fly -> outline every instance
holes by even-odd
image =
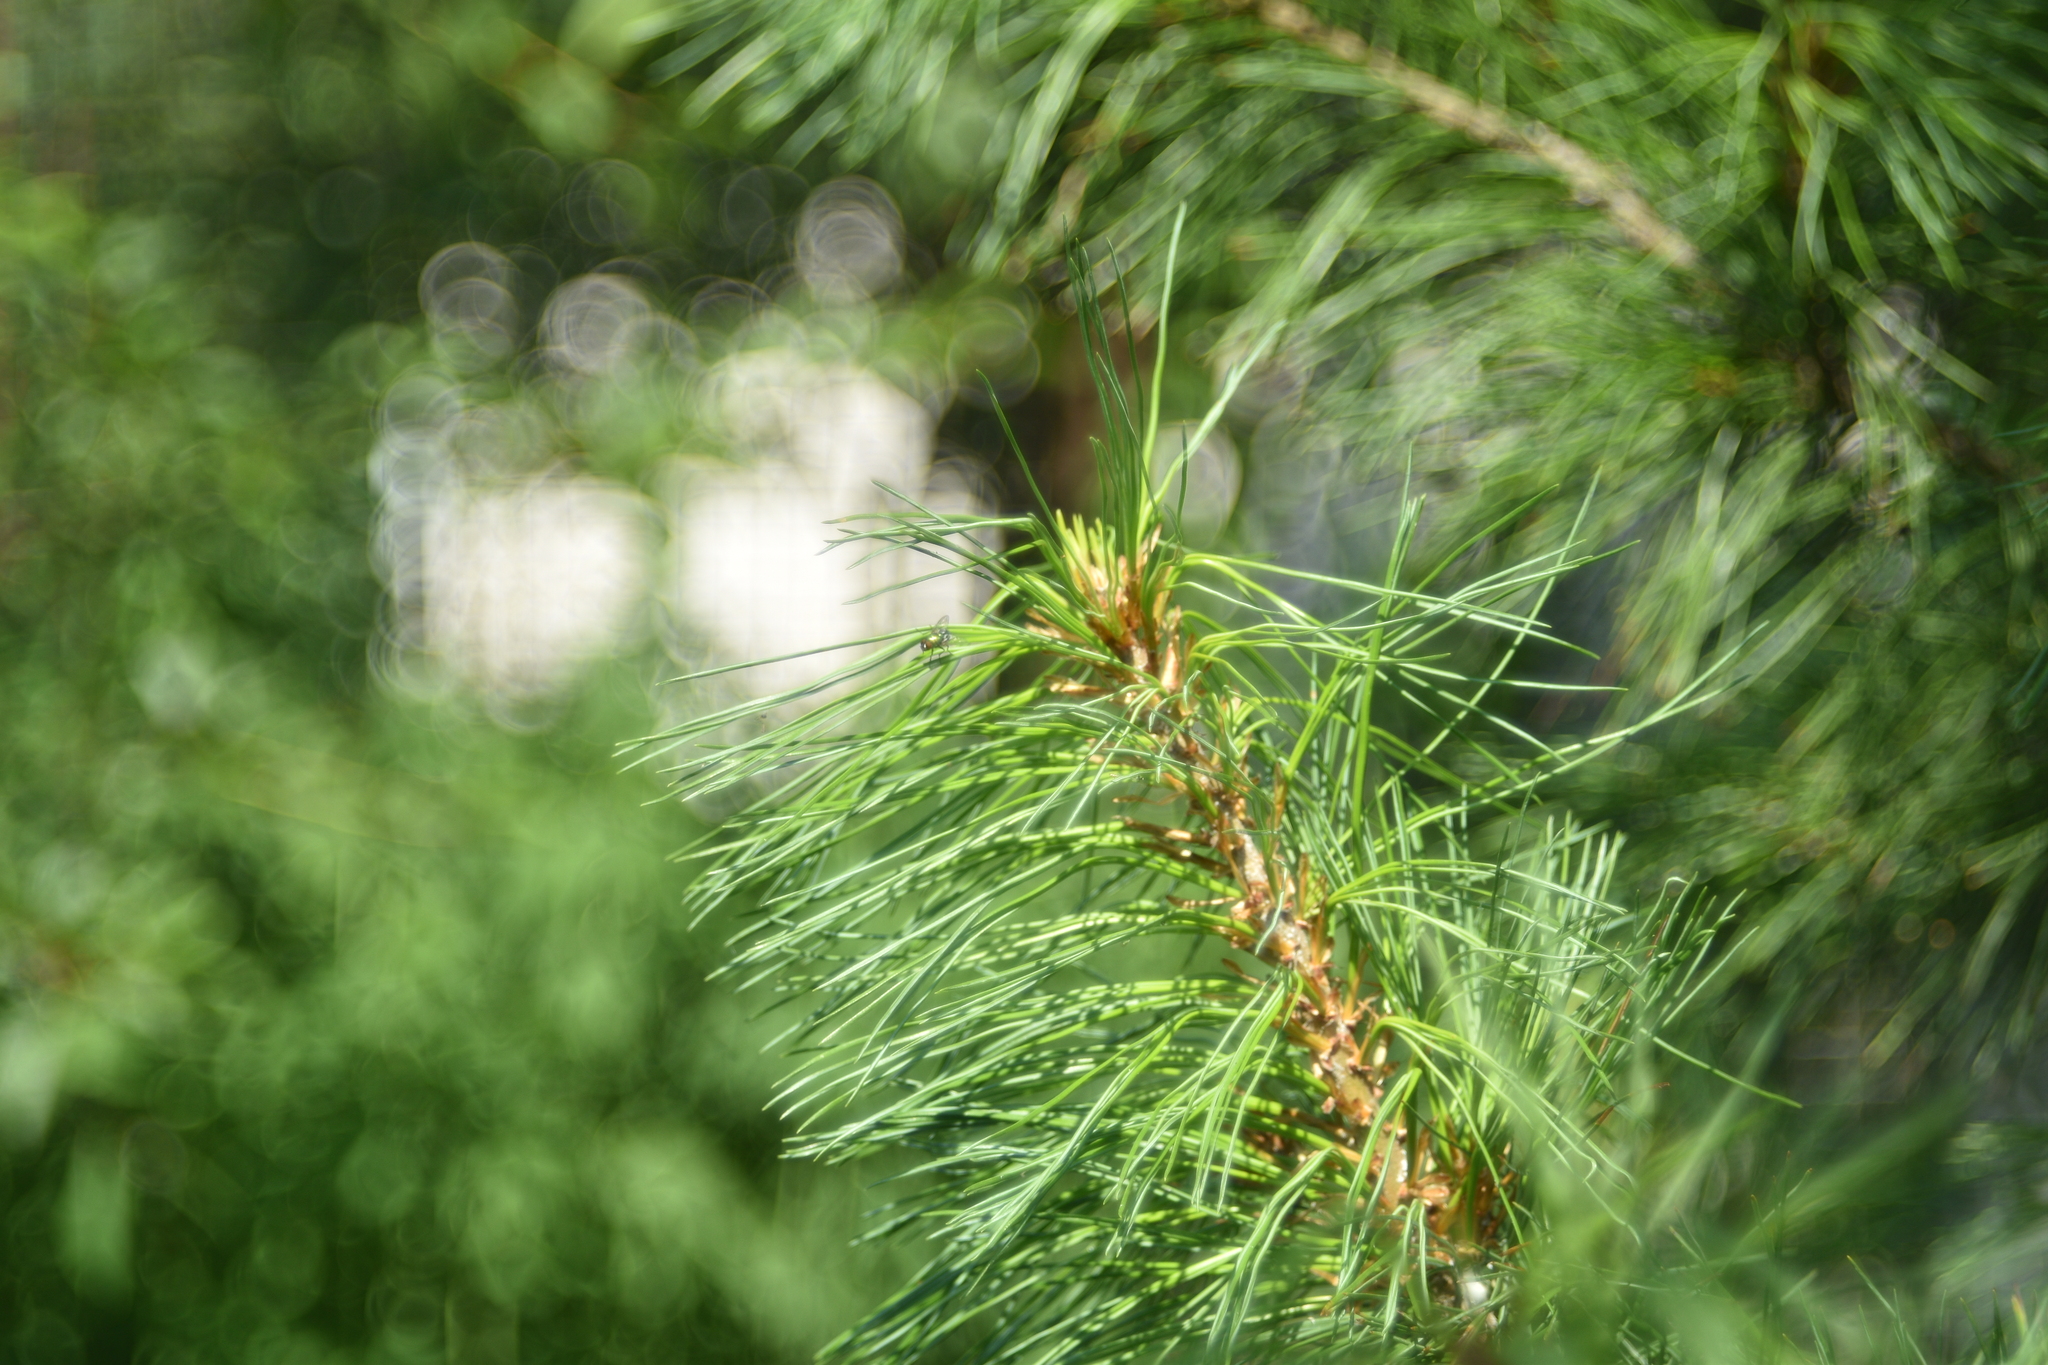
[[[919,639],[918,646],[921,656],[926,656],[932,663],[941,660],[952,644],[952,638],[949,628],[949,616],[941,616],[931,629]]]

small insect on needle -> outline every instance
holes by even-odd
[[[920,654],[927,657],[934,664],[943,660],[952,643],[952,638],[949,628],[949,616],[942,616],[918,642]]]

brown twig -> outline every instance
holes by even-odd
[[[1520,119],[1407,64],[1353,32],[1320,22],[1300,0],[1223,0],[1228,10],[1249,10],[1266,26],[1370,73],[1426,118],[1477,142],[1541,162],[1560,175],[1581,205],[1600,209],[1629,244],[1682,271],[1699,272],[1703,264],[1700,250],[1682,233],[1667,223],[1624,175],[1541,121]],[[1043,251],[1076,231],[1089,184],[1100,162],[1113,155],[1120,129],[1096,130],[1062,174],[1055,195],[1037,232],[1014,250],[1006,270],[1019,279]]]
[[[1540,121],[1518,119],[1506,111],[1474,99],[1441,80],[1416,69],[1350,31],[1321,23],[1299,0],[1236,0],[1234,7],[1251,7],[1260,23],[1366,70],[1427,118],[1483,144],[1538,160],[1558,173],[1581,204],[1602,209],[1627,242],[1677,268],[1693,272],[1701,267],[1701,253],[1687,237],[1666,223],[1620,173]]]
[[[1420,1202],[1433,1232],[1455,1247],[1493,1238],[1500,1218],[1488,1215],[1502,1195],[1487,1163],[1445,1134],[1379,1111],[1398,1063],[1389,1059],[1373,992],[1361,990],[1353,966],[1337,961],[1338,938],[1328,921],[1328,886],[1306,856],[1290,857],[1258,817],[1261,792],[1229,759],[1228,709],[1204,705],[1209,684],[1178,610],[1163,592],[1146,598],[1146,561],[1159,550],[1156,533],[1134,557],[1100,565],[1081,557],[1067,565],[1067,586],[1084,610],[1086,641],[1038,617],[1033,628],[1072,643],[1099,643],[1107,653],[1080,678],[1053,676],[1048,688],[1113,698],[1155,745],[1160,763],[1127,756],[1122,763],[1143,766],[1185,801],[1186,817],[1177,827],[1125,818],[1125,827],[1177,863],[1201,867],[1236,886],[1221,933],[1233,945],[1292,977],[1293,997],[1279,1028],[1302,1052],[1327,1094],[1320,1109],[1345,1138],[1337,1147],[1386,1175],[1381,1204],[1386,1213]]]

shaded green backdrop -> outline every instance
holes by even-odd
[[[679,142],[608,103],[584,67],[516,27],[563,17],[464,7],[227,3],[17,4],[0,12],[0,96],[7,164],[0,181],[0,791],[0,1354],[28,1365],[127,1360],[802,1360],[889,1281],[887,1259],[852,1252],[862,1180],[780,1163],[762,1026],[704,976],[720,936],[686,934],[679,879],[664,858],[693,828],[651,778],[620,778],[613,746],[650,726],[651,656],[607,664],[539,733],[507,733],[463,697],[411,698],[371,676],[382,589],[370,562],[374,407],[392,374],[423,355],[418,270],[443,245],[473,237],[533,243],[564,277],[628,250],[683,252],[685,275],[746,255],[686,193],[694,177],[733,174],[714,145]],[[665,169],[672,211],[594,241],[562,212],[576,161],[604,148]]]

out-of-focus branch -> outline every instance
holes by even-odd
[[[1412,67],[1353,32],[1321,23],[1299,0],[1238,0],[1238,7],[1252,9],[1261,23],[1344,61],[1363,67],[1426,117],[1479,142],[1540,161],[1559,173],[1582,204],[1602,209],[1629,243],[1677,268],[1693,272],[1702,266],[1698,248],[1684,235],[1663,221],[1644,197],[1629,186],[1621,174],[1542,122],[1516,119],[1512,114],[1474,99],[1442,81]]]

